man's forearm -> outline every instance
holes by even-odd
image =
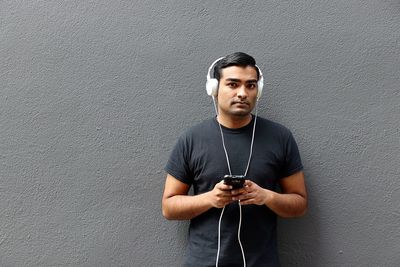
[[[285,194],[277,193],[272,191],[266,190],[266,194],[268,195],[265,205],[268,207],[278,215],[281,217],[287,218],[294,217],[298,217],[304,215],[306,211],[307,207],[307,201],[305,197],[299,194],[293,193]]]
[[[170,220],[189,220],[205,212],[213,207],[207,197],[208,192],[203,194],[195,195],[196,196],[180,195],[175,195],[168,198],[164,199],[162,204],[163,214],[164,217]]]

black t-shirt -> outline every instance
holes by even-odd
[[[193,194],[200,194],[212,190],[216,183],[220,182],[223,176],[229,172],[222,144],[221,133],[215,117],[201,123],[191,128],[179,138],[172,152],[165,168],[166,172],[182,182],[193,186]],[[289,176],[303,169],[297,145],[290,131],[280,124],[258,117],[257,119],[252,158],[246,179],[252,180],[260,186],[275,191],[279,179]],[[242,213],[241,240],[246,258],[246,263],[248,267],[271,266],[279,266],[276,232],[276,214],[265,206],[251,205],[243,205]],[[218,243],[218,223],[221,209],[212,208],[206,212],[192,219],[190,223],[187,251],[184,266],[215,266]],[[221,248],[219,260],[219,266],[243,266],[242,256],[237,236],[239,217],[239,208],[237,203],[226,205],[221,226]],[[240,129],[231,129],[222,127],[224,139],[230,162],[232,174],[243,175],[245,171],[249,157],[254,119],[253,116],[252,122]]]

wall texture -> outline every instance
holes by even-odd
[[[178,135],[188,127],[213,114],[213,109],[204,87],[207,68],[214,59],[235,51],[243,51],[255,56],[266,77],[266,89],[260,104],[260,114],[284,124],[292,130],[298,142],[304,162],[310,201],[308,214],[301,219],[281,220],[279,229],[280,251],[283,266],[398,266],[400,262],[400,130],[400,2],[396,0],[296,1],[104,1],[76,1],[4,0],[0,5],[0,266],[179,266],[184,251],[187,222],[166,221],[161,214],[160,203],[165,175],[163,167]]]

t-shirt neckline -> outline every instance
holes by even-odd
[[[230,128],[223,126],[225,125],[220,124],[223,131],[227,132],[231,132],[234,133],[246,131],[247,129],[251,128],[254,122],[255,116],[252,114],[251,113],[252,118],[250,122],[246,125],[239,128]],[[218,127],[218,125],[219,123],[217,119],[217,115],[216,117],[215,115],[213,120]]]

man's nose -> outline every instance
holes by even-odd
[[[245,85],[243,85],[239,87],[237,92],[237,96],[240,98],[246,98],[248,95]]]

